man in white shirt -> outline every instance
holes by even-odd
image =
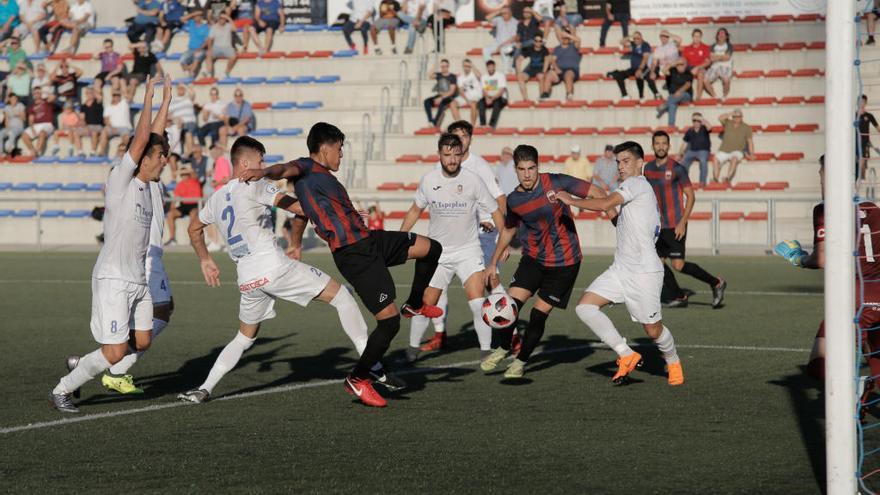
[[[185,84],[178,84],[176,88],[176,94],[172,99],[169,109],[169,120],[174,123],[184,136],[184,149],[182,154],[188,154],[192,150],[194,137],[198,132],[198,128],[192,91],[188,93]]]
[[[474,67],[470,59],[464,59],[462,64],[463,72],[457,79],[458,96],[451,103],[450,108],[453,118],[456,122],[461,119],[460,108],[470,108],[470,122],[472,126],[476,122],[477,116],[477,104],[482,98],[482,88],[480,82],[480,74]]]
[[[297,214],[292,222],[305,223],[302,210],[297,199],[280,190],[267,178],[245,184],[238,179],[245,170],[262,168],[265,149],[262,143],[246,135],[237,139],[231,149],[234,178],[213,194],[188,229],[192,245],[199,258],[206,283],[213,288],[219,286],[220,271],[207,249],[203,232],[208,225],[216,224],[221,232],[230,257],[236,265],[238,286],[241,294],[239,313],[240,327],[236,335],[221,352],[203,383],[196,388],[179,395],[178,400],[199,403],[208,400],[219,380],[237,364],[243,353],[252,346],[260,330],[261,322],[275,317],[274,306],[276,298],[293,302],[305,308],[313,299],[328,303],[337,310],[342,327],[354,344],[358,354],[363,352],[368,338],[367,327],[357,303],[349,291],[321,270],[299,261],[299,251],[294,251],[290,258],[277,245],[273,226],[270,221],[272,206]],[[377,365],[372,372],[377,382],[391,389],[403,388],[404,384]]]
[[[346,42],[352,50],[357,48],[351,36],[354,31],[360,31],[362,36],[363,44],[363,54],[368,54],[368,36],[375,10],[372,0],[351,0],[351,12],[348,20],[343,25],[342,30]]]
[[[407,42],[404,54],[411,54],[413,51],[417,35],[424,33],[427,27],[426,20],[430,13],[427,0],[404,0],[402,11],[397,15],[404,23],[409,24],[409,30]]]
[[[444,248],[438,266],[424,295],[425,304],[436,304],[454,276],[458,276],[464,288],[482,353],[491,352],[491,329],[482,319],[482,305],[484,297],[482,278],[484,267],[478,234],[479,226],[478,217],[488,213],[497,228],[502,226],[504,217],[482,179],[474,173],[462,168],[462,141],[456,134],[447,133],[441,136],[438,143],[441,167],[433,170],[422,177],[413,203],[399,230],[409,232],[426,208],[430,211],[429,237],[439,242]],[[422,336],[430,321],[425,316],[415,316],[411,323],[410,343],[406,353],[408,362],[414,362],[419,354]]]
[[[516,174],[515,166],[513,156],[513,151],[509,146],[505,146],[501,152],[500,159],[495,172],[499,186],[505,195],[509,195],[519,184],[519,180]]]
[[[624,303],[632,319],[641,324],[657,345],[667,365],[669,384],[675,386],[684,384],[683,371],[671,332],[663,325],[660,299],[663,282],[663,265],[656,252],[655,242],[660,229],[660,218],[653,189],[641,172],[644,165],[644,151],[638,143],[630,141],[617,145],[614,149],[622,182],[615,192],[602,199],[576,199],[564,192],[557,193],[557,198],[565,204],[595,211],[605,211],[617,226],[617,243],[613,265],[591,283],[580,300],[576,309],[577,316],[607,345],[618,354],[618,370],[611,380],[619,385],[628,383],[630,373],[642,364],[642,356],[629,347],[612,322],[600,309],[611,303]]]
[[[110,104],[105,106],[103,114],[105,125],[100,138],[99,148],[105,155],[109,154],[108,145],[111,138],[119,136],[123,145],[127,144],[131,133],[131,124],[130,107],[129,103],[122,95],[120,91],[113,90]]]
[[[206,63],[207,70],[210,76],[214,78],[214,64],[216,60],[221,59],[227,60],[224,72],[225,77],[229,78],[232,70],[236,63],[237,59],[237,55],[233,43],[234,28],[231,20],[226,14],[220,14],[216,22],[211,27],[209,33]]]
[[[151,132],[151,110],[155,81],[147,77],[144,106],[129,150],[111,171],[106,183],[104,229],[105,241],[92,272],[92,306],[91,329],[94,337],[101,347],[79,359],[72,371],[61,379],[49,395],[50,404],[60,412],[75,413],[79,411],[72,401],[72,396],[82,385],[120,361],[129,351],[130,333],[134,331],[133,341],[137,352],[144,352],[151,344],[153,309],[145,271],[146,257],[149,246],[154,204],[150,183],[158,181],[167,157],[167,143],[163,136]],[[171,80],[165,78],[163,100],[157,119],[164,122],[171,96]]]
[[[71,36],[70,44],[67,50],[70,53],[75,53],[78,47],[78,43],[83,33],[86,33],[95,26],[95,11],[93,6],[89,0],[76,0],[76,2],[70,6],[69,14],[70,20],[74,25]]]
[[[494,61],[490,60],[486,62],[487,73],[481,78],[480,85],[482,89],[481,99],[477,102],[480,126],[486,126],[486,109],[491,107],[492,113],[488,124],[494,129],[497,126],[501,111],[507,104],[508,99],[506,75],[496,71],[496,66]]]
[[[494,39],[491,44],[483,48],[482,52],[484,61],[488,61],[496,51],[502,56],[502,72],[508,72],[512,67],[513,55],[516,48],[518,20],[512,16],[510,8],[506,5],[491,13],[487,16],[486,20],[490,21],[494,30]]]

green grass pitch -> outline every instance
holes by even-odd
[[[0,492],[100,492],[373,493],[550,493],[573,494],[638,493],[819,493],[824,482],[823,409],[820,388],[800,371],[822,314],[822,272],[794,269],[782,260],[768,257],[695,257],[708,270],[730,281],[726,307],[712,311],[706,285],[680,274],[682,285],[699,291],[689,308],[664,310],[664,321],[674,334],[684,366],[686,385],[673,389],[666,384],[661,357],[621,306],[609,311],[620,331],[646,355],[646,365],[629,387],[613,387],[610,382],[614,357],[569,309],[552,313],[543,342],[521,382],[506,382],[499,372],[485,376],[479,369],[475,333],[466,330],[468,311],[460,285],[450,290],[449,351],[426,355],[412,368],[398,368],[411,388],[390,396],[388,409],[364,408],[343,391],[341,381],[356,357],[330,306],[314,303],[307,309],[279,301],[276,318],[265,323],[258,342],[214,391],[219,400],[198,406],[176,404],[174,395],[202,382],[219,351],[237,331],[238,296],[233,265],[223,253],[216,254],[225,284],[217,290],[205,286],[192,253],[168,253],[165,258],[177,306],[170,325],[131,372],[147,392],[142,396],[118,396],[105,392],[97,379],[83,387],[80,422],[44,423],[69,418],[50,409],[45,396],[64,371],[65,356],[92,351],[89,278],[96,254],[0,254],[1,373],[0,378]],[[588,256],[584,261],[573,300],[610,262],[609,256]],[[400,299],[408,293],[411,265],[393,269]],[[305,260],[340,278],[328,254],[308,254]],[[400,358],[407,343],[409,327],[405,320],[388,358]],[[506,282],[515,266],[510,261],[503,269]]]

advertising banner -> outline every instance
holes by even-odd
[[[634,19],[645,18],[691,17],[704,16],[715,17],[722,16],[737,16],[758,15],[769,16],[776,15],[825,14],[826,0],[631,0],[631,14]]]

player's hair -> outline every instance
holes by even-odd
[[[459,120],[450,124],[447,128],[447,133],[452,133],[458,130],[463,130],[469,136],[473,136],[473,125],[467,121],[463,120]]]
[[[867,103],[868,99],[868,97],[864,94],[861,95],[861,100],[865,103]]]
[[[472,61],[469,58],[465,58],[463,61],[463,63],[471,63],[472,65]]]
[[[702,35],[703,33],[701,29],[697,28],[696,28],[692,31],[692,35],[698,33]]]
[[[452,149],[460,149],[464,146],[461,140],[457,135],[450,133],[443,133],[440,137],[438,141],[438,151],[442,150],[445,146]]]
[[[824,169],[825,165],[825,156],[824,154],[819,157],[820,170]]]
[[[307,139],[307,146],[310,154],[318,153],[322,145],[329,144],[343,143],[345,139],[344,133],[337,127],[331,124],[323,122],[318,122],[311,127]]]
[[[513,154],[514,164],[517,165],[521,162],[527,161],[531,161],[537,164],[539,160],[539,156],[538,152],[536,148],[530,145],[518,145],[515,149]]]
[[[661,130],[663,129],[655,131],[652,135],[652,144],[654,139],[661,136],[666,137],[668,143],[669,141],[670,143],[670,137],[668,133],[664,130]]]
[[[170,150],[166,135],[161,135],[151,132],[149,135],[148,141],[143,153],[137,165],[140,166],[144,158],[151,154],[152,150],[157,146],[161,147],[160,153],[167,158]],[[127,152],[130,148],[132,140],[130,140],[126,149]]]
[[[497,64],[494,61],[494,60],[489,59],[485,64],[487,67],[491,65],[491,66],[495,66]]]
[[[449,64],[449,60],[445,58],[443,59],[441,59],[440,61],[441,65],[443,63]]]
[[[231,148],[230,156],[233,166],[236,166],[240,161],[243,154],[249,151],[253,151],[259,153],[262,158],[266,153],[265,146],[259,141],[249,136],[241,136],[235,140]]]
[[[626,141],[615,146],[613,151],[615,155],[624,152],[629,152],[636,157],[640,159],[644,159],[644,152],[642,146],[638,143],[634,141]]]

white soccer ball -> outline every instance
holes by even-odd
[[[499,294],[490,294],[484,301],[482,307],[482,319],[492,328],[499,329],[508,327],[516,321],[518,313],[518,309],[514,300],[507,294],[501,293]]]

